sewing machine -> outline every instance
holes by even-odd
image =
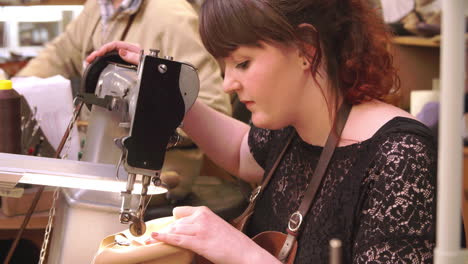
[[[6,189],[14,187],[18,183],[24,183],[64,187],[57,210],[52,243],[49,247],[54,249],[49,256],[50,263],[73,263],[69,261],[89,262],[102,238],[110,233],[116,232],[126,227],[114,223],[130,224],[130,231],[136,236],[143,234],[146,228],[143,217],[146,209],[148,195],[163,194],[176,183],[163,182],[160,177],[166,150],[178,144],[181,139],[175,130],[182,125],[183,117],[195,101],[199,90],[199,82],[196,69],[188,64],[175,61],[169,56],[159,58],[157,50],[151,50],[149,54],[141,53],[139,66],[130,65],[122,60],[116,53],[109,53],[89,65],[83,77],[83,92],[77,98],[91,109],[85,151],[82,161],[65,160],[0,153],[0,188]],[[100,228],[91,234],[83,234],[82,228],[93,222],[100,223]],[[139,202],[134,201],[135,194],[139,195]],[[117,210],[120,217],[115,218]]]
[[[143,216],[146,208],[148,186],[153,182],[155,186],[170,187],[160,179],[160,174],[167,148],[177,145],[181,138],[175,129],[181,125],[185,114],[196,100],[199,89],[199,79],[195,68],[189,64],[173,61],[171,57],[158,58],[158,50],[151,50],[149,56],[141,53],[139,67],[125,63],[116,53],[107,54],[98,59],[88,66],[83,79],[84,89],[87,93],[80,95],[81,99],[88,105],[96,105],[91,111],[91,117],[87,144],[84,160],[115,163],[116,159],[109,156],[118,155],[118,151],[113,151],[108,139],[113,137],[107,132],[113,132],[114,142],[121,151],[119,159],[128,175],[126,189],[121,193],[122,199],[122,204],[120,212],[120,222],[125,224],[131,222],[130,229],[133,235],[139,236],[145,232]],[[140,175],[142,187],[139,202],[136,210],[131,210],[132,192],[138,175]],[[107,161],[100,160],[97,153],[106,150]],[[119,127],[121,131],[114,131]]]

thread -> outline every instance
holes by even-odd
[[[10,153],[17,154],[21,154],[21,96],[13,89],[11,80],[0,80],[0,152]]]

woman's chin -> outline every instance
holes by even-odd
[[[257,114],[252,114],[251,120],[254,125],[259,128],[262,128],[272,130],[277,130],[285,127],[288,125],[284,125],[279,122],[276,121],[272,118],[268,118],[265,116],[261,116]]]

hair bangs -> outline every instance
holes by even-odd
[[[200,22],[200,36],[207,51],[217,58],[222,58],[227,56],[241,45],[252,46],[260,46],[260,41],[271,42],[290,42],[294,40],[294,34],[288,23],[276,12],[268,5],[262,1],[242,0],[206,0],[202,6]],[[286,26],[287,30],[284,30]],[[288,34],[283,33],[288,32]]]

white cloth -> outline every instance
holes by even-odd
[[[73,102],[71,90],[71,85],[70,81],[57,74],[56,76],[48,78],[28,77],[18,77],[12,78],[14,89],[25,98],[31,108],[37,108],[36,119],[52,147],[57,149],[73,115]],[[61,155],[68,154],[67,159],[74,160],[78,160],[78,153],[80,150],[78,131],[76,125],[72,131],[71,142],[66,142]]]
[[[415,8],[415,1],[413,0],[380,0],[382,8],[383,18],[386,23],[394,23],[400,20],[401,19],[409,13]]]

